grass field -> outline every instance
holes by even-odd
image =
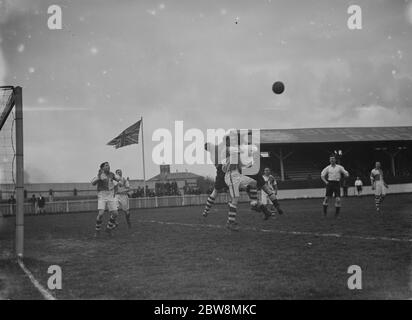
[[[316,199],[280,201],[286,214],[266,221],[243,205],[239,208],[238,220],[241,225],[239,233],[224,229],[226,218],[226,206],[216,206],[205,220],[201,215],[202,207],[187,207],[132,211],[133,229],[127,230],[123,215],[120,219],[120,225],[112,238],[105,234],[99,239],[93,239],[95,213],[64,214],[26,217],[25,264],[44,287],[48,278],[47,270],[50,265],[60,265],[63,275],[63,289],[51,292],[59,299],[408,299],[412,298],[412,195],[389,195],[384,203],[385,217],[377,216],[374,211],[374,199],[370,197],[344,199],[341,217],[335,220],[330,209],[330,217],[323,219],[321,212],[321,200]],[[14,234],[14,218],[0,220],[0,299],[42,299],[11,257]],[[349,290],[347,286],[349,265],[359,265],[362,269],[362,290]]]

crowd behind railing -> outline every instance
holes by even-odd
[[[130,198],[152,197],[171,196],[179,196],[184,194],[187,195],[199,195],[205,192],[206,190],[202,191],[199,187],[193,186],[184,186],[180,190],[176,182],[166,183],[156,183],[154,189],[150,189],[147,185],[145,189],[143,187],[139,187],[133,190],[129,194]],[[206,189],[209,191],[210,187]]]

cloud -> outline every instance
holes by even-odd
[[[25,106],[24,108],[24,112],[63,112],[82,111],[86,111],[91,110],[91,108],[85,107],[79,107],[51,106]]]
[[[1,47],[0,48],[0,86],[5,85],[4,81],[6,74],[7,70],[6,68],[6,64]]]
[[[390,109],[386,107],[379,105],[370,105],[364,106],[356,107],[351,110],[352,114],[351,118],[343,117],[337,121],[340,125],[349,126],[408,126],[412,121],[412,114],[404,110]]]
[[[214,0],[207,3],[186,0],[167,5],[167,9],[148,1],[100,1],[97,13],[95,1],[80,1],[64,7],[64,31],[47,31],[45,21],[47,2],[36,0],[0,1],[9,4],[8,10],[0,10],[0,34],[4,37],[0,54],[0,78],[24,87],[26,164],[31,167],[47,168],[48,179],[56,181],[71,180],[87,180],[97,164],[106,159],[123,168],[132,176],[141,175],[139,145],[117,150],[110,149],[104,144],[142,115],[145,119],[146,165],[148,176],[158,172],[158,167],[150,163],[151,133],[159,127],[172,128],[175,120],[184,120],[186,129],[196,127],[203,131],[209,128],[272,128],[401,125],[412,119],[412,84],[411,43],[408,39],[410,26],[405,20],[404,4],[359,0],[368,16],[367,28],[355,33],[346,29],[346,4],[320,0],[297,3],[287,1],[257,2],[239,1],[234,4],[227,2],[223,12],[221,1]],[[270,88],[276,80],[284,81],[286,89],[282,95],[275,95]],[[32,174],[33,180],[44,179],[43,173]],[[75,173],[65,170],[74,164]],[[233,23],[236,16],[240,16],[240,24]],[[83,23],[76,23],[79,16],[84,17]],[[41,9],[42,15],[36,15],[36,9]]]
[[[0,0],[0,27],[1,27],[11,21],[15,16],[27,13],[33,8],[37,6],[36,1],[22,0]],[[5,78],[7,74],[7,64],[3,52],[3,40],[1,32],[2,28],[0,28],[0,86],[5,84]]]

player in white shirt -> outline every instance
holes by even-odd
[[[370,176],[372,188],[375,192],[375,204],[377,213],[379,213],[380,212],[381,204],[383,201],[386,194],[386,190],[388,187],[384,180],[383,173],[380,162],[376,162],[375,164],[375,168],[371,170],[371,174]]]
[[[131,224],[129,206],[129,200],[128,193],[130,190],[130,181],[122,176],[122,170],[118,168],[115,172],[119,177],[120,178],[114,190],[115,190],[115,197],[117,202],[118,210],[124,212],[128,228],[131,228]]]
[[[254,190],[254,193],[248,192],[251,200],[251,208],[257,211],[263,211],[266,220],[273,214],[263,205],[258,201],[256,188],[258,183],[252,178],[241,173],[244,168],[250,167],[253,163],[253,155],[258,149],[255,145],[239,144],[237,132],[232,132],[229,136],[230,143],[227,149],[227,156],[222,162],[222,169],[225,174],[225,183],[227,184],[230,194],[231,200],[229,203],[229,208],[227,226],[230,230],[238,231],[238,228],[236,220],[237,210],[237,206],[240,195],[240,189],[242,188]]]
[[[356,188],[357,196],[360,196],[362,194],[363,184],[362,179],[361,181],[360,177],[357,177],[354,184],[355,188]]]
[[[345,170],[343,166],[336,164],[336,157],[333,155],[329,157],[330,164],[322,170],[321,174],[321,178],[324,182],[326,186],[326,192],[325,197],[323,203],[323,212],[325,217],[327,216],[327,212],[328,204],[330,198],[335,197],[335,217],[339,216],[341,206],[340,191],[340,183],[341,179],[349,177],[349,173]]]

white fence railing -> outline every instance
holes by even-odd
[[[208,195],[204,194],[202,195],[167,196],[161,197],[133,198],[129,198],[130,209],[149,208],[174,207],[205,205]],[[78,212],[97,211],[97,199],[91,200],[83,200],[50,202],[46,203],[44,208],[46,213],[65,213]],[[6,216],[15,215],[15,205],[13,206],[9,204],[0,205],[0,215]],[[24,210],[25,214],[34,214],[39,213],[39,208],[29,203],[24,203]],[[215,203],[223,204],[228,202],[229,198],[228,194],[219,194],[216,199]],[[241,193],[241,197],[240,201],[244,202],[249,200],[246,193]]]

